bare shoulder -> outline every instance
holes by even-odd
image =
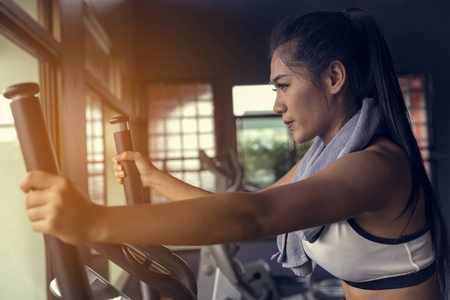
[[[386,208],[390,211],[396,211],[403,207],[409,196],[411,188],[411,172],[409,159],[405,150],[387,138],[378,138],[371,143],[368,147],[361,152],[365,159],[373,160],[376,166],[378,175],[383,177],[386,185],[386,196],[391,200],[386,202]]]
[[[369,145],[364,151],[371,151],[383,156],[387,159],[401,159],[402,161],[407,163],[408,161],[407,155],[405,151],[399,146],[392,141],[384,137],[380,137],[372,141]]]
[[[375,224],[383,220],[391,219],[399,214],[407,201],[410,193],[410,172],[408,158],[403,149],[387,139],[379,139],[372,142],[366,149],[348,154],[336,160],[319,172],[312,176],[296,182],[263,190],[257,194],[258,200],[255,210],[265,208],[261,224],[270,224],[263,231],[269,234],[274,234],[333,223],[339,221],[354,218]]]
[[[382,137],[375,140],[365,149],[361,152],[377,160],[380,168],[386,168],[386,171],[390,174],[386,174],[386,176],[391,176],[396,177],[400,176],[402,178],[406,179],[405,182],[409,182],[410,174],[410,165],[409,160],[407,154],[404,149],[403,149],[392,141],[386,138]]]
[[[360,195],[359,199],[363,198],[371,204],[367,206],[369,212],[391,211],[394,207],[399,207],[403,205],[408,198],[411,190],[410,179],[410,166],[408,157],[405,151],[399,146],[387,138],[378,138],[370,143],[364,150],[351,153],[337,160],[324,170],[328,177],[336,181],[336,177],[342,177],[345,179],[337,180],[342,186],[347,186],[348,191],[355,195]]]

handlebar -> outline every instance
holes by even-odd
[[[121,163],[127,176],[123,178],[123,183],[127,204],[144,204],[144,199],[142,194],[140,176],[135,164],[133,161],[122,161]],[[126,151],[134,151],[134,147],[132,139],[131,132],[129,129],[128,123],[130,119],[129,117],[121,116],[117,116],[109,120],[111,124],[115,125],[114,136],[117,153],[120,154]]]
[[[40,89],[38,85],[34,83],[24,83],[5,88],[2,92],[5,98],[13,100],[10,104],[15,124],[27,171],[40,170],[59,175],[60,171],[58,165],[44,119],[39,100],[36,94],[38,94]],[[89,299],[93,299],[81,258],[78,247],[67,244],[52,236],[44,235],[45,245],[50,257],[52,267],[60,283],[61,294],[65,300]]]

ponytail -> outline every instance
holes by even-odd
[[[384,134],[405,150],[409,158],[411,169],[411,182],[412,188],[410,197],[401,214],[402,215],[411,207],[411,218],[417,205],[421,190],[425,197],[427,221],[433,241],[438,269],[438,275],[442,291],[447,296],[449,280],[447,275],[450,271],[449,243],[447,229],[440,207],[425,169],[419,147],[411,129],[411,123],[408,112],[388,48],[382,34],[373,18],[364,11],[357,9],[347,9],[349,18],[360,33],[366,40],[366,45],[369,55],[369,83],[373,82],[373,88],[383,113]]]
[[[350,90],[350,97],[360,105],[363,98],[369,97],[377,99],[382,111],[383,134],[406,151],[410,163],[412,188],[410,196],[400,216],[411,210],[410,220],[415,210],[422,191],[425,199],[426,213],[435,252],[439,279],[443,293],[447,296],[448,284],[448,274],[450,270],[450,261],[449,244],[447,230],[439,205],[424,167],[422,156],[411,128],[411,124],[408,112],[388,48],[383,36],[375,21],[369,14],[362,10],[353,8],[338,12],[316,12],[301,16],[293,15],[280,22],[273,32],[270,42],[270,57],[277,51],[284,64],[294,70],[301,68],[308,70],[314,79],[318,79],[323,72],[333,61],[338,60],[345,66]]]

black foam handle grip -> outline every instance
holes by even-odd
[[[9,87],[3,91],[4,97],[13,99],[11,107],[17,133],[25,162],[26,169],[29,171],[40,170],[59,175],[59,168],[44,119],[39,100],[35,95],[40,90],[37,84],[29,83]],[[79,251],[78,247],[67,244],[52,236],[44,235],[44,239],[46,248],[50,255],[52,267],[56,274],[63,299],[68,300],[93,299]]]
[[[143,204],[144,200],[141,187],[142,187],[139,173],[134,162],[135,161],[121,161],[121,164],[123,167],[126,175],[123,179],[123,183],[127,204]],[[126,151],[134,151],[134,148],[130,130],[122,130],[114,133],[114,137],[116,146],[117,153],[120,154]]]

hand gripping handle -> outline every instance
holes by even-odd
[[[123,185],[124,187],[126,200],[128,205],[135,204],[143,204],[144,202],[141,187],[141,183],[139,173],[134,162],[132,161],[121,161],[121,164],[123,167],[126,175],[123,179]],[[111,124],[115,125],[114,136],[116,146],[117,154],[120,154],[126,151],[134,151],[134,147],[131,135],[131,131],[129,129],[128,123],[131,118],[123,116],[118,116],[110,119]]]
[[[23,83],[5,88],[2,93],[4,97],[12,100],[11,107],[16,129],[23,155],[27,171],[40,170],[59,175],[59,169],[45,122],[38,97],[36,95],[40,89],[38,85],[34,83]],[[45,245],[50,257],[52,267],[60,284],[60,289],[64,300],[93,299],[92,294],[87,279],[85,270],[82,263],[78,247],[67,244],[52,236],[44,235]]]

